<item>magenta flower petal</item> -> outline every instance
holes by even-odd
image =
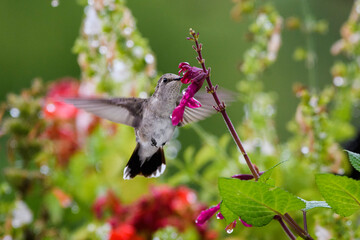
[[[195,99],[194,98],[190,98],[188,102],[186,104],[187,107],[192,108],[197,108],[201,107],[201,103]]]
[[[220,220],[224,219],[224,216],[220,213],[222,212],[218,212],[217,215],[217,219],[221,219]]]
[[[242,180],[250,180],[254,178],[253,175],[249,174],[236,174],[238,175],[233,175],[232,178],[236,178]]]
[[[173,126],[177,126],[178,125],[180,121],[182,121],[185,108],[185,105],[180,105],[176,107],[173,111],[171,118]]]
[[[232,178],[236,178],[242,180],[250,180],[254,178],[253,175],[249,174],[236,174],[238,175],[233,175]],[[265,172],[263,171],[259,173],[260,176]]]
[[[244,226],[247,227],[252,227],[252,225],[250,224],[248,224],[240,218],[239,219]]]
[[[211,207],[201,212],[198,217],[195,221],[197,225],[201,225],[203,224],[213,216],[220,208],[220,202],[218,205]]]
[[[193,98],[196,93],[202,86],[207,74],[206,70],[205,72],[200,68],[190,66],[190,64],[186,62],[183,62],[179,64],[180,71],[179,69],[179,74],[183,74],[181,81],[183,84],[187,84],[191,82],[190,86],[186,89],[185,93],[180,101],[180,103],[174,110],[172,114],[172,125],[176,126],[183,120],[183,116],[185,108],[186,107],[192,108],[196,108],[201,107],[201,103]]]

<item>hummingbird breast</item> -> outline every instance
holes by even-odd
[[[159,102],[152,102],[152,106],[146,107],[143,114],[143,118],[139,127],[135,129],[136,137],[136,141],[142,146],[141,150],[139,154],[142,160],[144,160],[148,157],[154,154],[157,150],[168,142],[172,138],[175,128],[172,124],[170,116],[172,112],[175,107],[175,103],[173,106],[165,106]]]

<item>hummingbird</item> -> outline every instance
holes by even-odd
[[[127,125],[134,128],[136,137],[136,146],[124,170],[123,175],[123,179],[131,179],[138,175],[142,175],[146,177],[159,177],[164,171],[166,167],[165,157],[163,147],[172,137],[176,127],[184,125],[201,120],[216,112],[212,106],[216,103],[209,94],[204,92],[195,94],[195,98],[201,103],[201,107],[197,108],[185,108],[183,119],[177,126],[173,126],[171,119],[171,114],[180,101],[182,96],[181,91],[181,77],[175,74],[170,73],[166,73],[159,78],[154,94],[148,98],[137,98],[133,97],[129,98],[67,98],[64,101],[86,111],[113,122]]]

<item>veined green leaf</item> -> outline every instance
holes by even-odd
[[[237,179],[219,178],[219,186],[220,194],[223,200],[224,205],[231,211],[237,215],[243,220],[249,224],[259,227],[268,224],[276,214],[283,214],[295,210],[300,210],[306,207],[304,202],[295,196],[288,192],[279,188],[268,185],[260,182],[244,181]]]
[[[231,223],[235,220],[238,219],[238,216],[233,212],[222,202],[220,206],[220,211],[222,215],[223,215],[227,225]]]
[[[348,154],[351,165],[358,171],[360,172],[360,154],[349,151],[346,151]]]
[[[307,211],[315,208],[332,208],[325,202],[327,201],[309,201],[299,198],[306,203],[306,208],[303,210]]]
[[[348,216],[352,214],[356,211],[360,209],[360,182],[349,178],[344,176],[338,176],[331,174],[316,174],[316,183],[320,192],[326,201],[334,210],[337,214],[344,216]]]
[[[261,182],[266,183],[267,181],[271,176],[274,169],[281,164],[287,161],[285,160],[286,161],[282,161],[278,163],[263,173],[260,177],[258,181]]]

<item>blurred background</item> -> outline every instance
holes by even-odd
[[[268,169],[280,161],[289,160],[274,172],[274,183],[307,200],[321,200],[312,176],[319,171],[350,175],[354,174],[342,149],[344,145],[354,151],[360,145],[355,141],[359,126],[359,87],[360,71],[358,65],[359,2],[347,0],[320,0],[266,1],[240,0],[226,1],[204,0],[191,1],[141,0],[124,1],[120,0],[46,0],[21,1],[1,0],[0,5],[0,102],[5,103],[1,106],[0,171],[0,199],[4,199],[0,212],[0,238],[5,239],[257,239],[287,239],[278,224],[272,223],[263,228],[247,228],[240,226],[230,235],[225,232],[226,222],[214,220],[200,226],[194,223],[199,212],[221,201],[217,188],[217,178],[250,172],[227,132],[220,115],[216,114],[210,118],[177,131],[173,140],[165,147],[168,164],[165,174],[160,179],[147,179],[139,177],[131,181],[122,181],[122,171],[135,146],[134,132],[130,127],[116,125],[97,119],[57,102],[56,97],[73,97],[94,95],[123,96],[135,96],[151,94],[160,75],[168,72],[177,73],[180,61],[197,66],[196,54],[191,47],[192,42],[186,40],[190,27],[199,32],[207,67],[211,67],[212,82],[237,93],[237,101],[229,105],[228,112],[250,156],[261,171]],[[349,239],[360,234],[357,226],[358,216],[348,219],[334,218],[330,211],[324,212],[315,209],[308,224],[312,235],[320,239]],[[301,214],[295,213],[294,218],[301,223]]]
[[[207,65],[213,68],[212,74],[215,82],[228,89],[234,89],[241,76],[239,69],[242,59],[242,55],[250,44],[246,39],[248,21],[245,17],[241,21],[232,19],[230,13],[234,4],[230,1],[183,1],[179,2],[162,0],[149,1],[136,0],[127,2],[136,20],[139,30],[148,41],[157,58],[157,65],[159,72],[177,72],[178,62],[186,61],[192,64],[196,63],[194,52],[189,48],[192,44],[185,40],[189,27],[193,28],[201,33],[201,41],[207,49],[204,53]],[[1,72],[0,100],[5,100],[7,92],[17,92],[25,87],[29,87],[33,78],[40,77],[45,81],[49,81],[65,76],[80,77],[80,70],[76,61],[77,57],[72,51],[75,40],[78,36],[84,9],[74,1],[61,1],[57,7],[51,7],[51,1],[44,1],[36,0],[31,2],[3,0],[1,4],[0,25],[2,32],[0,39],[3,52],[0,60]],[[292,86],[294,82],[309,83],[308,72],[303,62],[293,61],[294,50],[298,47],[305,47],[307,39],[301,31],[284,31],[282,35],[283,43],[279,51],[278,59],[269,71],[262,76],[267,90],[275,92],[279,100],[276,106],[279,112],[276,125],[280,132],[280,139],[284,139],[290,135],[286,130],[286,122],[290,120],[294,113],[297,101],[292,91]],[[353,2],[349,0],[340,1],[336,0],[321,0],[308,3],[310,12],[315,19],[325,19],[328,23],[328,32],[322,35],[313,34],[313,44],[317,55],[315,68],[316,76],[316,86],[321,87],[332,82],[330,68],[335,61],[330,52],[330,48],[340,35],[339,30],[342,24],[346,21]],[[272,1],[284,18],[292,16],[303,17],[303,1]],[[230,112],[236,122],[241,118],[241,111],[231,108]],[[205,126],[214,124],[215,118],[201,124]],[[213,129],[218,134],[224,130]]]

